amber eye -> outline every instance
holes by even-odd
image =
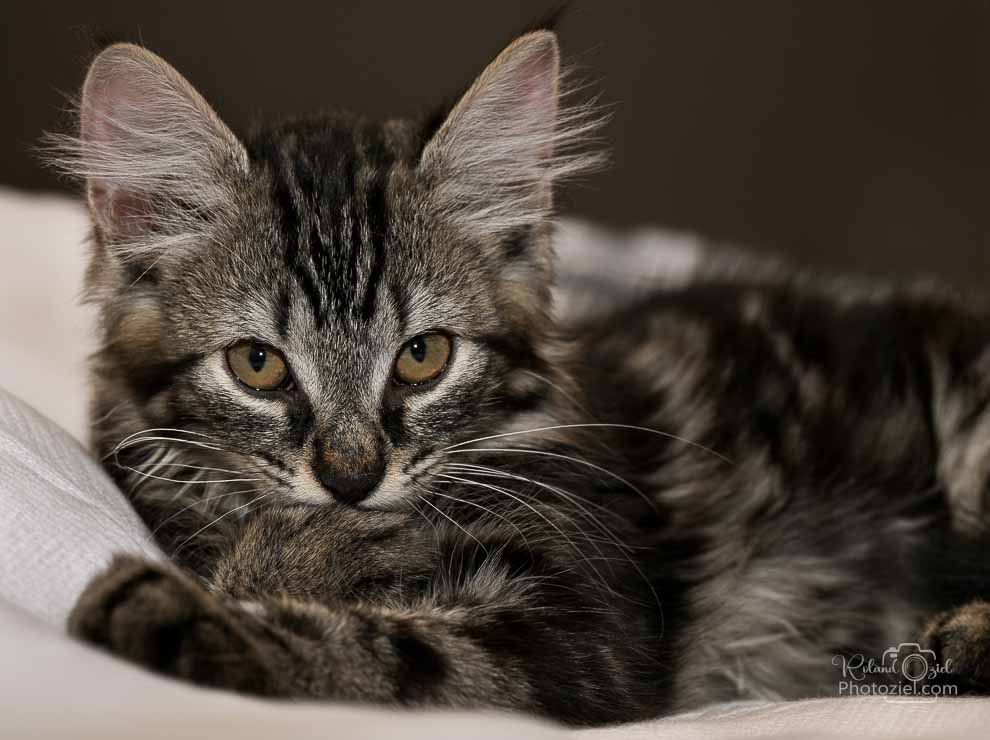
[[[414,337],[402,347],[396,360],[394,370],[394,376],[397,382],[408,385],[418,385],[434,379],[443,371],[451,355],[451,339],[441,332],[433,332]]]
[[[289,377],[287,364],[282,354],[270,346],[248,340],[244,340],[230,347],[226,353],[227,361],[231,371],[240,382],[252,389],[262,391],[276,390],[285,386]]]

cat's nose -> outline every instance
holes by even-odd
[[[321,484],[340,502],[351,505],[355,505],[366,498],[377,486],[383,478],[386,466],[384,458],[381,454],[368,451],[356,454],[352,452],[348,454],[335,451],[318,451],[314,461],[314,473]]]
[[[384,464],[372,470],[354,474],[337,474],[330,470],[320,470],[317,474],[322,485],[329,490],[334,497],[343,503],[355,505],[366,498],[375,488],[383,477]]]

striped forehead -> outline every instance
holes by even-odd
[[[268,171],[280,252],[286,272],[296,289],[286,291],[285,301],[305,300],[317,327],[370,321],[377,309],[388,246],[393,236],[389,200],[389,177],[397,158],[379,126],[323,123],[274,131],[257,139],[252,156]],[[287,315],[293,311],[292,306],[284,306]]]

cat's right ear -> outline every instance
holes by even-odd
[[[56,164],[69,174],[85,179],[88,202],[96,225],[107,244],[126,256],[178,249],[202,242],[210,223],[229,211],[229,178],[247,176],[248,158],[244,147],[203,98],[174,68],[152,52],[132,44],[117,44],[104,49],[90,65],[79,103],[79,137],[59,137],[55,142]]]

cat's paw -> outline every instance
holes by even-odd
[[[940,665],[946,667],[949,672],[944,678],[946,682],[958,684],[960,692],[990,695],[990,602],[978,600],[961,607],[941,613],[927,623],[921,639],[923,645],[935,652]]]
[[[68,628],[72,635],[157,672],[205,685],[267,695],[280,693],[276,675],[262,640],[252,633],[250,616],[234,609],[200,586],[191,578],[170,567],[127,556],[117,556],[107,571],[94,579],[83,592],[69,618]]]

